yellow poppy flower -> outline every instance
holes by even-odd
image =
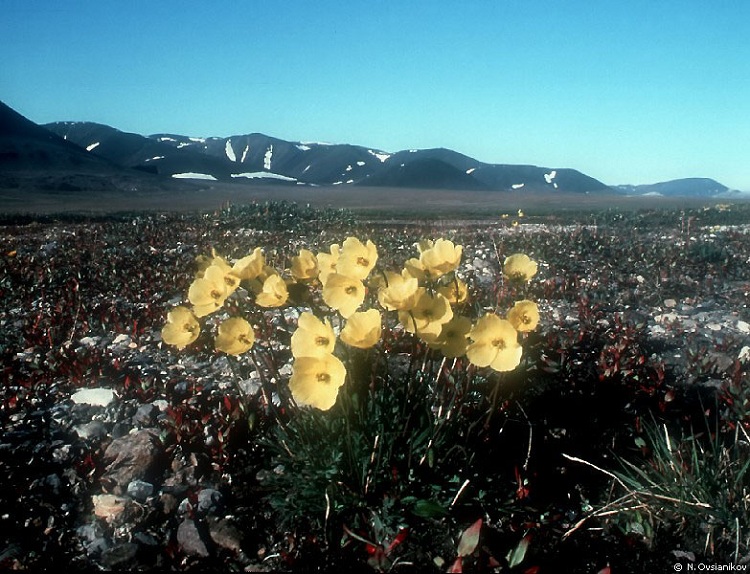
[[[197,317],[203,317],[215,311],[221,307],[229,293],[225,279],[224,271],[218,266],[214,265],[210,265],[205,271],[203,277],[194,280],[190,286],[188,292],[188,300],[194,305],[194,312]]]
[[[324,302],[333,309],[338,310],[341,315],[345,318],[351,316],[364,301],[365,293],[365,289],[362,281],[337,273],[328,276],[327,280],[324,285],[322,292]]]
[[[433,296],[424,288],[420,288],[414,306],[408,310],[399,310],[398,315],[400,321],[408,332],[414,333],[426,341],[433,340],[438,337],[442,329],[442,325],[450,321],[454,315],[449,302],[444,296],[438,293]]]
[[[419,258],[410,258],[405,262],[404,267],[405,271],[410,275],[415,278],[420,282],[425,281],[427,273],[423,264]]]
[[[259,306],[269,308],[279,307],[285,304],[288,298],[288,292],[286,284],[282,277],[274,273],[264,281],[261,292],[256,295],[256,302]]]
[[[461,280],[456,277],[454,277],[444,285],[438,288],[438,292],[445,296],[451,304],[457,304],[465,302],[468,297],[468,289],[466,284]]]
[[[328,410],[335,404],[339,389],[344,384],[346,375],[346,369],[343,363],[333,355],[326,355],[322,357],[301,357],[294,360],[292,367],[293,371],[289,381],[289,388],[295,401],[301,406],[308,405],[323,410]]]
[[[387,286],[381,288],[378,292],[378,299],[382,307],[388,310],[404,310],[410,308],[415,304],[419,285],[417,279],[405,270],[400,274],[389,271],[385,272]]]
[[[324,252],[318,253],[316,257],[319,269],[319,279],[323,285],[326,283],[328,276],[337,272],[337,266],[340,255],[340,246],[337,244],[332,244],[328,253]]]
[[[299,281],[311,281],[317,278],[319,271],[317,259],[313,253],[306,249],[301,249],[299,255],[291,257],[291,273],[293,277]]]
[[[253,328],[245,319],[238,317],[234,317],[226,320],[219,325],[218,332],[215,341],[215,349],[231,355],[238,355],[246,352],[253,346],[255,339]]]
[[[472,326],[470,318],[460,316],[454,316],[451,320],[443,325],[440,334],[431,345],[435,348],[439,349],[446,357],[451,358],[459,357],[465,354],[469,343],[467,338]]]
[[[504,262],[503,269],[503,275],[510,279],[525,281],[529,281],[537,272],[537,263],[524,254],[520,253],[516,253],[507,257]]]
[[[356,237],[348,237],[343,243],[339,258],[336,267],[337,273],[361,280],[365,279],[376,264],[378,257],[376,245],[369,239],[365,245]]]
[[[493,314],[488,314],[481,318],[468,334],[472,342],[467,348],[466,353],[467,357],[472,364],[481,367],[489,366],[493,369],[500,372],[513,370],[520,362],[522,354],[522,348],[517,339],[517,333],[510,322]]]
[[[162,330],[162,339],[165,343],[175,346],[179,349],[182,349],[193,342],[198,338],[200,331],[200,325],[192,311],[184,306],[178,306],[168,312],[167,321]]]
[[[234,264],[232,268],[233,273],[238,276],[242,280],[252,280],[257,278],[262,273],[265,266],[265,257],[261,249],[262,248],[255,248],[253,253],[238,260]]]
[[[456,246],[451,241],[444,239],[439,239],[433,243],[432,247],[421,252],[420,257],[420,261],[428,274],[432,277],[436,278],[456,269],[459,265],[462,254],[462,246]]]
[[[322,322],[310,312],[303,312],[298,319],[298,326],[291,338],[291,348],[293,357],[314,356],[320,357],[332,353],[335,346],[335,334],[332,327],[328,321]]]
[[[507,318],[516,330],[520,332],[526,332],[534,330],[538,324],[540,317],[538,307],[535,302],[528,300],[523,300],[515,303],[513,308],[508,311]]]
[[[349,317],[345,326],[341,333],[341,340],[351,346],[364,349],[374,346],[380,340],[382,316],[376,309],[369,309],[368,311],[362,312],[355,312]]]

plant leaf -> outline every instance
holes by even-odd
[[[480,532],[482,524],[482,519],[480,518],[462,533],[461,537],[458,544],[458,556],[461,557],[467,556],[474,552],[478,544]]]
[[[532,538],[528,535],[520,540],[518,544],[514,549],[510,551],[507,557],[507,560],[510,568],[513,568],[518,565],[523,561],[531,539]]]

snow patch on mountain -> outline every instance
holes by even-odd
[[[241,160],[241,163],[244,163],[246,159],[247,155],[249,151],[249,144],[246,144],[246,145],[243,152]]]
[[[512,183],[511,188],[515,190],[516,189],[520,189],[524,187],[526,185],[523,183],[519,183],[521,184],[513,184]]]
[[[381,163],[386,161],[390,156],[391,158],[391,154],[386,153],[382,152],[378,152],[373,150],[368,149],[367,152],[374,156],[381,161]]]
[[[271,166],[273,151],[273,144],[271,144],[267,150],[264,155],[264,169],[271,171]]]
[[[268,172],[243,172],[245,173],[231,174],[231,178],[242,178],[255,179],[262,178],[275,179],[285,181],[297,181],[296,178],[286,176],[279,174]]]
[[[302,151],[308,151],[312,148],[308,145],[300,144],[297,144],[295,147]]]
[[[549,174],[544,173],[544,178],[546,182],[548,184],[552,183],[556,176],[557,175],[556,170],[552,170]]]
[[[200,173],[190,172],[186,172],[184,173],[180,173],[172,174],[171,178],[186,179],[196,179],[209,180],[216,181],[216,179],[213,175]]]
[[[237,160],[236,156],[231,144],[231,139],[227,139],[225,146],[225,152],[229,160],[233,162],[236,162]]]
[[[96,142],[92,144],[91,144],[88,146],[86,148],[87,151],[91,151],[101,144],[99,143],[101,142]]]

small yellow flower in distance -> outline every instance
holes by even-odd
[[[405,270],[400,274],[390,271],[385,271],[387,286],[381,288],[378,292],[378,299],[382,307],[388,310],[403,310],[411,308],[415,304],[419,286],[418,280]]]
[[[461,316],[455,316],[448,322],[443,325],[440,334],[432,344],[433,347],[439,349],[446,357],[451,358],[459,357],[465,354],[469,342],[467,338],[469,332],[472,326],[470,318]]]
[[[200,331],[200,325],[192,311],[183,306],[178,306],[168,312],[167,321],[162,330],[162,339],[165,343],[175,346],[179,349],[182,349],[193,342],[198,338]]]
[[[520,332],[526,332],[534,330],[538,324],[540,317],[538,307],[535,302],[528,300],[523,300],[515,303],[513,308],[508,311],[507,318],[516,330]]]
[[[336,269],[337,273],[361,280],[364,280],[375,266],[378,256],[376,245],[369,239],[365,245],[356,237],[348,237],[343,243]]]
[[[512,226],[515,227],[516,227],[520,224],[519,223],[517,220],[513,220],[512,222]]]
[[[344,384],[346,375],[346,369],[343,363],[333,355],[326,355],[322,357],[302,357],[295,359],[292,366],[293,372],[289,382],[289,388],[295,401],[301,406],[308,405],[323,410],[328,410],[335,404],[339,389]]]
[[[462,246],[456,246],[451,241],[444,239],[439,239],[433,243],[432,247],[421,252],[420,257],[420,261],[425,270],[431,277],[436,278],[456,269],[459,265],[462,254]]]
[[[234,317],[226,320],[219,325],[218,332],[215,341],[215,346],[216,350],[224,352],[228,354],[237,355],[247,352],[254,344],[255,338],[252,326],[245,319],[238,317]]]
[[[293,357],[313,356],[320,357],[332,353],[334,349],[336,338],[332,327],[328,321],[322,322],[310,312],[303,312],[298,319],[298,327],[291,337],[291,348]]]
[[[337,273],[328,276],[327,280],[324,285],[322,292],[324,302],[333,309],[338,310],[341,315],[346,319],[350,316],[362,305],[365,295],[365,289],[362,281]]]
[[[529,281],[537,272],[537,263],[524,254],[520,253],[516,253],[507,257],[504,262],[503,269],[503,275],[510,279],[525,281]]]
[[[242,280],[252,280],[257,278],[262,273],[265,266],[265,257],[261,249],[262,248],[255,248],[253,253],[238,260],[234,264],[232,269],[234,274],[238,276]]]
[[[203,317],[215,311],[221,307],[229,293],[226,285],[224,272],[219,266],[211,265],[205,271],[203,277],[195,279],[190,286],[188,292],[188,299],[193,304],[196,317]]]
[[[519,208],[517,214],[519,218],[523,218],[524,216],[524,212],[520,209]]]
[[[299,255],[291,257],[291,273],[293,277],[299,281],[311,281],[317,278],[319,272],[317,259],[313,253],[306,249],[301,249]]]
[[[451,304],[459,304],[465,302],[468,297],[468,290],[467,286],[463,281],[456,277],[454,277],[444,285],[438,288],[438,292],[445,296]]]
[[[509,218],[509,214],[505,213],[504,213],[501,215],[501,219],[507,219]]]
[[[325,284],[328,277],[330,275],[337,272],[337,266],[340,255],[340,248],[338,244],[332,244],[328,253],[324,252],[318,253],[316,257],[319,269],[319,278],[322,284]]]
[[[369,309],[368,311],[362,312],[355,312],[349,317],[345,326],[341,333],[341,340],[351,346],[363,349],[369,348],[375,345],[380,339],[382,318],[380,312],[375,309]]]
[[[288,298],[288,292],[286,284],[282,277],[274,273],[264,281],[261,292],[256,295],[256,302],[259,306],[269,308],[279,307],[285,304]]]
[[[472,342],[467,348],[466,355],[470,362],[479,367],[489,366],[493,369],[500,372],[513,370],[520,362],[522,354],[522,348],[517,339],[517,333],[510,322],[492,313],[481,317],[468,335]]]
[[[449,302],[442,294],[431,295],[425,288],[420,288],[417,296],[415,305],[409,310],[402,310],[398,312],[399,320],[407,331],[415,334],[427,341],[433,340],[438,337],[442,329],[442,325],[450,321],[454,315]]]

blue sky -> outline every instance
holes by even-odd
[[[413,148],[448,147],[487,162],[576,168],[606,183],[649,183],[684,177],[712,177],[732,188],[750,190],[750,2],[690,0],[533,0],[285,1],[97,0],[3,0],[0,21],[0,99],[35,122],[87,119],[136,133],[171,132],[194,136],[225,136],[257,132],[291,140],[361,144],[389,151]]]

